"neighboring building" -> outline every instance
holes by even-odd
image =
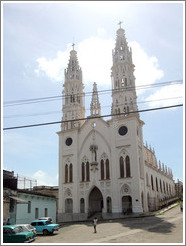
[[[24,204],[27,202],[23,200],[18,198],[17,195],[17,179],[14,175],[14,174],[13,170],[12,172],[5,170],[3,170],[3,220],[6,224],[7,219],[10,218],[10,220],[11,224],[15,224],[16,220],[16,208],[17,204]]]
[[[35,192],[42,194],[54,196],[57,198],[58,198],[58,186],[47,186],[44,185],[40,186],[34,186],[32,190]]]
[[[18,198],[27,201],[27,204],[19,204],[17,205],[16,216],[16,224],[19,224],[32,223],[30,222],[41,217],[52,217],[54,223],[55,221],[56,223],[56,197],[51,195],[39,194],[33,191],[19,190],[18,193]]]
[[[175,184],[175,188],[176,196],[181,200],[183,200],[183,182],[178,179],[176,183]]]
[[[69,221],[84,220],[96,213],[101,213],[103,218],[116,218],[123,217],[127,211],[137,214],[157,209],[159,201],[175,195],[174,185],[172,171],[160,162],[157,164],[155,153],[151,148],[143,145],[143,133],[142,128],[144,123],[140,118],[138,111],[134,72],[134,66],[132,62],[132,51],[128,46],[125,36],[124,29],[118,28],[115,47],[112,53],[113,63],[111,70],[112,88],[112,105],[111,110],[112,116],[110,120],[106,121],[101,118],[101,110],[96,83],[93,84],[92,101],[90,107],[90,116],[85,121],[84,88],[82,80],[82,71],[78,63],[77,52],[73,49],[70,53],[70,57],[67,69],[65,71],[65,80],[63,93],[64,99],[62,111],[63,111],[61,130],[58,134],[59,138],[59,189],[58,222]]]
[[[48,194],[44,192],[39,192],[39,188],[36,192],[30,189],[29,190],[17,189],[18,185],[17,183],[18,179],[15,177],[14,172],[10,172],[3,169],[3,220],[5,223],[9,217],[11,224],[30,223],[37,218],[41,217],[52,217],[54,222],[56,222],[57,200],[56,196],[58,192],[57,193],[57,188],[51,188],[52,192],[48,192]]]

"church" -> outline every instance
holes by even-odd
[[[57,133],[59,137],[59,186],[58,219],[59,222],[86,220],[95,215],[104,218],[121,218],[130,213],[135,214],[140,214],[158,209],[159,201],[175,196],[175,191],[172,170],[156,159],[155,152],[151,147],[143,143],[143,127],[144,123],[141,119],[138,111],[134,71],[134,65],[132,61],[132,50],[128,46],[124,29],[120,26],[116,33],[116,41],[112,51],[112,63],[111,72],[112,94],[111,116],[109,120],[105,121],[101,116],[101,109],[97,87],[97,85],[94,81],[90,109],[90,115],[85,119],[85,100],[84,85],[82,79],[82,70],[78,61],[77,52],[73,48],[70,52],[70,56],[69,61],[64,73],[65,78],[63,86],[63,97],[61,130]]]

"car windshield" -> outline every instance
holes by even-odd
[[[13,229],[13,233],[18,233],[23,232],[23,229],[21,227],[17,227]]]
[[[34,227],[31,225],[27,225],[28,230],[29,229],[33,229]]]
[[[25,226],[21,226],[21,228],[25,231],[30,231],[28,230],[30,229]]]

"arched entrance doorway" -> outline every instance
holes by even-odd
[[[93,214],[98,212],[102,212],[103,204],[103,197],[100,190],[96,187],[94,187],[90,193],[89,198],[89,208],[90,214]]]

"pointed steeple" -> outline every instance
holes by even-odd
[[[90,106],[91,117],[92,116],[100,116],[101,114],[101,109],[99,101],[98,93],[97,88],[97,84],[94,82],[93,86],[92,99]]]
[[[73,50],[70,51],[70,58],[69,60],[67,69],[65,69],[65,82],[63,86],[64,87],[63,94],[64,98],[63,103],[63,116],[62,120],[65,121],[70,121],[68,122],[62,123],[62,130],[66,130],[78,127],[82,125],[84,121],[79,121],[77,120],[85,117],[84,96],[85,98],[84,91],[83,93],[84,86],[82,82],[82,71],[78,61],[77,54],[77,53],[74,49],[74,43],[73,46]],[[72,121],[76,119],[77,119],[76,121]]]
[[[131,48],[129,49],[127,41],[125,36],[125,32],[123,28],[121,28],[121,22],[119,22],[120,28],[117,30],[116,35],[116,40],[115,47],[112,53],[113,61],[113,65],[111,69],[112,87],[112,114],[116,114],[123,113],[127,114],[133,111],[137,111],[137,106],[135,84],[134,70],[134,66],[132,62],[132,52]]]

